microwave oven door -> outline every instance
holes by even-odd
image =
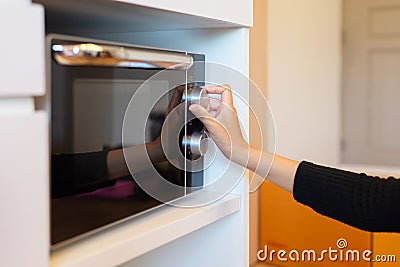
[[[181,126],[180,131],[164,129],[177,137],[182,146],[174,148],[177,153],[186,154],[187,145],[184,138],[203,130],[202,123],[188,115],[187,105],[181,102],[182,96],[187,93],[188,87],[193,87],[192,81],[204,81],[204,68],[192,64],[197,61],[204,61],[204,55],[182,53],[72,37],[54,36],[48,40],[49,62],[50,69],[49,112],[51,123],[51,241],[53,247],[68,243],[135,216],[192,192],[194,188],[201,188],[203,181],[203,172],[189,172],[181,156],[179,164],[173,164],[164,154],[160,145],[160,135],[169,111],[179,105],[184,107],[175,120]],[[157,183],[159,177],[172,184],[178,186],[179,190],[169,191]],[[136,102],[131,99],[139,96],[141,100]],[[126,160],[134,161],[134,164],[126,164]],[[123,139],[122,134],[129,135]],[[143,183],[138,183],[138,177]]]

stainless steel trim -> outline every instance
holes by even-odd
[[[53,43],[51,49],[53,57],[58,64],[70,66],[95,66],[118,67],[132,68],[155,69],[168,69],[185,70],[189,68],[193,65],[193,59],[190,55],[186,55],[181,53],[141,48],[127,47],[115,45],[103,45],[88,42],[88,43],[65,44],[59,43]]]

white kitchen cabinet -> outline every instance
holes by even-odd
[[[48,32],[79,35],[84,36],[96,33],[121,33],[155,31],[178,30],[218,28],[227,28],[248,27],[252,25],[252,0],[243,0],[231,2],[226,0],[222,1],[215,1],[209,0],[201,1],[143,1],[139,0],[135,1],[111,1],[99,0],[85,1],[73,0],[67,1],[45,0],[33,0],[33,2],[43,4],[46,8],[46,28]]]
[[[135,4],[160,9],[197,16],[228,22],[244,26],[252,26],[252,13],[253,11],[252,0],[238,0],[234,1],[226,0],[221,0],[217,1],[213,0],[192,1],[172,0],[167,1],[163,0],[116,0],[116,1]]]
[[[50,266],[58,267],[65,266],[71,267],[78,266],[116,266],[136,258],[154,253],[155,250],[160,254],[159,249],[163,247],[168,247],[172,250],[184,251],[175,244],[178,240],[187,238],[191,239],[190,243],[195,244],[192,236],[195,231],[204,228],[215,227],[214,224],[224,224],[219,222],[227,219],[240,210],[240,196],[232,194],[219,201],[205,207],[189,208],[178,208],[170,206],[163,206],[152,212],[141,216],[103,232],[75,243],[75,244],[53,252],[51,257]],[[217,194],[213,193],[200,191],[183,199],[177,201],[181,203],[188,203],[202,199],[214,198]],[[158,266],[153,259],[149,260],[142,260],[140,265],[134,259],[134,266],[144,266],[144,264],[150,264],[150,266]],[[163,266],[181,266],[170,261],[163,263]],[[198,247],[202,249],[196,253],[204,253],[204,248]],[[170,253],[170,256],[177,255],[176,253]],[[182,255],[180,260],[185,261]],[[179,261],[179,256],[175,259]],[[213,238],[210,235],[208,239]],[[206,266],[213,266],[209,264]]]
[[[42,7],[25,0],[11,1],[0,1],[0,30],[1,36],[0,49],[1,53],[0,78],[0,147],[1,151],[0,160],[0,210],[1,214],[0,227],[0,266],[27,266],[40,267],[48,265],[49,255],[49,210],[48,203],[49,189],[48,123],[46,114],[42,112],[35,112],[33,96],[43,95],[45,90],[44,39],[44,11]]]
[[[0,115],[0,179],[1,183],[0,194],[1,217],[0,224],[0,266],[25,266],[40,267],[47,266],[49,251],[48,240],[49,242],[48,185],[48,141],[47,118],[43,112],[30,114]]]
[[[42,6],[25,2],[5,1],[0,4],[0,26],[1,40],[0,44],[1,58],[0,93],[0,97],[16,97],[36,95],[43,95],[45,88],[44,44],[44,12]]]
[[[49,179],[48,120],[46,115],[34,110],[33,101],[35,96],[42,95],[45,89],[44,36],[43,9],[26,1],[16,3],[0,2],[1,35],[7,40],[3,50],[11,60],[10,48],[17,48],[21,53],[11,65],[2,64],[0,83],[0,110],[0,124],[7,126],[0,128],[0,147],[3,151],[0,175],[2,182],[1,193],[1,210],[5,217],[0,223],[1,239],[0,266],[83,266],[87,263],[94,263],[99,255],[113,261],[97,261],[98,266],[109,266],[122,263],[126,266],[248,266],[248,190],[246,182],[242,179],[227,197],[212,205],[190,210],[175,210],[170,207],[152,212],[156,219],[150,221],[167,230],[159,232],[151,230],[140,232],[142,227],[149,228],[147,223],[140,223],[145,217],[132,220],[50,253],[49,246]],[[103,0],[77,1],[33,0],[50,8],[46,11],[47,23],[46,28],[51,32],[92,37],[159,47],[184,50],[206,54],[207,60],[225,64],[247,75],[248,71],[248,28],[252,22],[252,0],[242,0],[233,2],[223,1],[184,2],[178,1],[107,1]],[[244,131],[248,131],[248,111],[246,106],[236,103],[238,112],[244,123]],[[216,171],[220,170],[224,160],[220,154],[218,160],[206,173],[206,179],[212,180]],[[138,250],[131,249],[130,242],[147,244]],[[248,100],[248,87],[240,87],[241,94]],[[117,253],[112,253],[125,240],[127,245]],[[231,82],[231,77],[221,76],[221,82]],[[17,26],[27,31],[22,34],[16,34]],[[243,175],[240,168],[233,165],[233,171]],[[15,102],[22,108],[13,108]],[[162,237],[163,242],[156,245]]]

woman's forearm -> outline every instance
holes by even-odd
[[[296,172],[300,162],[283,157],[276,155],[273,160],[271,169],[266,178],[269,181],[291,193],[293,193],[294,181]]]
[[[210,94],[220,94],[221,100],[213,99],[207,107],[197,104],[190,105],[189,110],[204,124],[213,140],[225,157],[267,179],[277,185],[290,192],[293,192],[294,178],[299,162],[284,158],[250,146],[243,137],[239,123],[237,113],[233,103],[233,96],[229,85],[223,85],[219,86],[209,86],[203,87]]]
[[[247,168],[262,177],[265,177],[269,181],[291,193],[293,193],[293,189],[294,179],[296,172],[300,162],[289,159],[276,155],[270,153],[251,146],[247,146],[249,147],[240,149],[241,153],[236,153],[236,155],[233,155],[233,160],[240,165]]]
[[[150,142],[145,144],[133,146],[126,148],[124,153],[123,149],[119,149],[110,151],[107,156],[107,167],[110,179],[117,179],[131,174],[125,161],[131,162],[135,162],[135,172],[142,171],[152,167],[152,165],[148,159],[149,158],[153,163],[157,162],[161,162],[166,160],[164,153],[159,142]],[[146,151],[148,158],[146,156],[143,151]]]

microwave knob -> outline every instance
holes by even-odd
[[[206,133],[195,132],[190,135],[187,135],[183,137],[182,143],[183,147],[186,147],[187,155],[187,157],[191,159],[192,160],[196,160],[203,156],[207,152],[208,146],[208,144],[206,140],[208,137]]]
[[[182,102],[183,102],[187,101],[188,105],[189,106],[193,104],[199,104],[206,108],[208,108],[207,107],[209,103],[209,98],[208,98],[206,89],[196,86],[195,86],[187,89],[184,93],[182,97]]]

